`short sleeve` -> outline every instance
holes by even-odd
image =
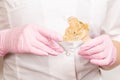
[[[108,9],[106,13],[106,17],[105,17],[103,25],[101,29],[102,30],[102,34],[108,34],[112,39],[113,40],[120,41],[120,0],[110,0],[109,4],[108,5]]]
[[[8,28],[10,28],[10,26],[8,18],[7,10],[4,3],[4,0],[0,0],[0,30]]]

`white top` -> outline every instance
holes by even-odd
[[[79,18],[79,20],[84,21],[82,22],[88,23],[91,29],[91,34],[95,36],[97,36],[101,34],[101,33],[105,33],[109,35],[115,39],[120,41],[120,26],[119,28],[120,20],[119,18],[120,14],[120,4],[119,6],[120,1],[118,0],[4,0],[5,3],[8,10],[9,23],[11,27],[18,26],[20,26],[28,23],[32,24],[32,23],[41,25],[41,27],[45,26],[46,27],[53,29],[62,34],[63,34],[66,27],[68,27],[67,20],[68,17],[71,16],[75,16]]]
[[[68,28],[67,19],[70,16],[74,16],[78,18],[82,21],[89,24],[91,32],[90,33],[90,37],[94,37],[98,36],[102,34],[106,34],[110,35],[112,39],[120,41],[120,4],[120,0],[1,0],[0,3],[0,29],[8,27],[12,28],[13,27],[19,27],[26,24],[37,24],[41,26],[42,27],[46,27],[54,30],[61,34],[64,34],[64,30],[65,30],[67,26]],[[89,61],[85,60],[77,55],[71,54],[73,55],[67,56],[63,54],[55,57],[53,56],[43,57],[27,54],[22,55],[16,54],[10,54],[5,58],[4,65],[4,80],[34,80],[32,79],[39,80],[91,80],[100,80],[100,75],[98,67],[89,63]]]

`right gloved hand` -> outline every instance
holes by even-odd
[[[14,53],[30,53],[38,55],[49,55],[47,54],[53,55],[57,55],[62,52],[63,52],[62,46],[61,48],[57,43],[58,42],[62,41],[62,37],[55,32],[53,31],[47,30],[49,29],[38,27],[40,26],[32,25],[27,25],[23,27],[18,27],[11,29],[5,30],[0,32],[0,55],[3,56],[9,52]]]
[[[111,38],[107,35],[105,34],[106,35],[102,35],[90,40],[81,46],[79,50],[79,54],[83,57],[89,60],[90,60],[91,63],[102,67],[105,66],[110,66],[114,64],[116,60],[117,54],[116,47],[115,47],[113,42]]]

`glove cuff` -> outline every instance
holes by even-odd
[[[116,60],[117,56],[117,50],[114,46],[113,49],[113,54],[112,52],[113,56],[112,54],[113,57],[112,62],[108,65],[112,65],[116,62],[117,58]]]
[[[7,30],[0,31],[0,56],[4,56],[7,52],[6,47],[5,49],[5,45],[6,35],[9,29],[5,29]]]

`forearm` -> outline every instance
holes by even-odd
[[[102,69],[109,70],[114,68],[119,65],[120,65],[120,42],[116,41],[113,41],[113,43],[117,50],[117,55],[116,60],[114,64],[110,66],[101,66]]]

